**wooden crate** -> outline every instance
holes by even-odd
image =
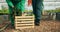
[[[18,29],[30,28],[34,28],[34,16],[15,16],[15,28]]]

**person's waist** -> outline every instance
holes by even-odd
[[[13,0],[15,1],[11,1],[14,2],[20,2],[20,0]]]
[[[19,2],[22,0],[13,0]]]

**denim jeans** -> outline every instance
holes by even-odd
[[[33,12],[35,16],[35,20],[39,19],[40,20],[42,15],[42,11],[44,6],[43,4],[43,0],[32,0],[32,2]]]

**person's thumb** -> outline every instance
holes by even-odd
[[[14,6],[11,7],[14,8]]]

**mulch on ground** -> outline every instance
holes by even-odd
[[[60,32],[60,21],[56,21],[50,20],[51,21],[43,20],[40,22],[40,26],[35,26],[34,28],[28,29],[24,29],[20,30],[12,29],[10,24],[9,27],[8,27],[4,30],[1,32]],[[4,24],[3,23],[3,25],[4,25]],[[1,25],[0,24],[0,26],[1,26]]]

